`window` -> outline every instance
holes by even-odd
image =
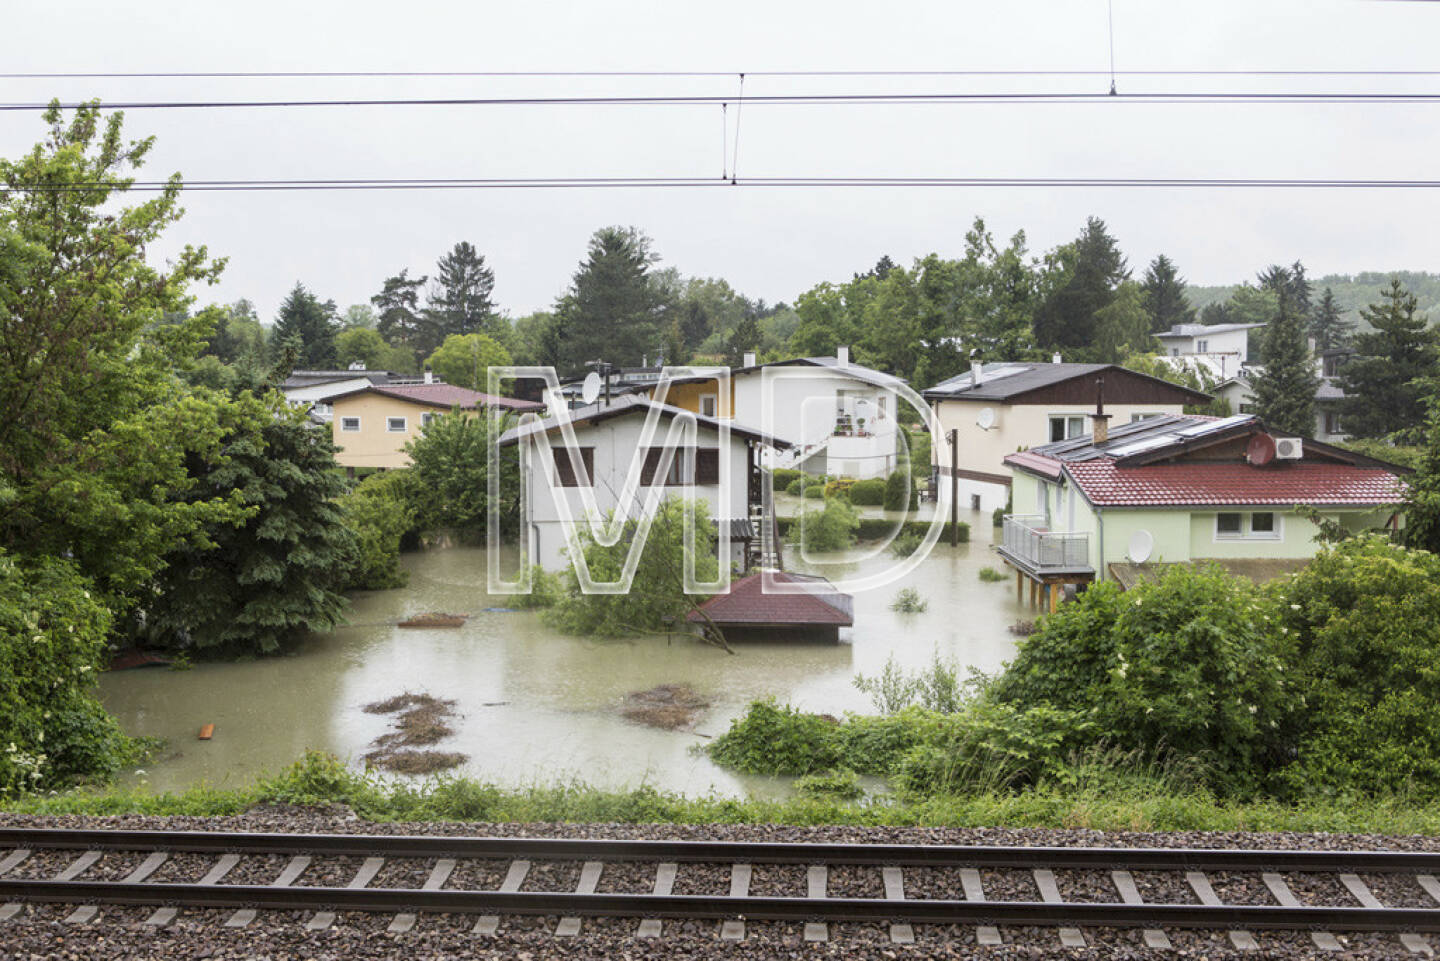
[[[1151,413],[1132,413],[1130,417],[1130,422],[1134,423],[1162,416],[1162,414],[1153,412]]]
[[[1239,413],[1244,414],[1252,414],[1256,412],[1255,404],[1251,403],[1243,402],[1239,404]]]
[[[695,481],[697,485],[715,485],[719,483],[719,449],[707,448],[702,448],[695,451]]]
[[[887,397],[881,394],[877,399],[877,411],[876,420],[882,420],[886,419],[887,413]]]
[[[422,428],[428,427],[437,415],[433,412],[423,412],[421,415],[421,424]]]
[[[700,414],[704,416],[711,417],[717,416],[717,395],[713,394],[701,394],[699,400]]]
[[[594,447],[587,447],[575,449],[562,447],[552,449],[552,453],[555,470],[556,485],[563,487],[587,487],[592,485]],[[575,470],[575,460],[571,453],[578,453],[582,476],[577,477]]]
[[[1198,339],[1196,345],[1197,353],[1202,353],[1200,354],[1208,353],[1208,340],[1202,339]]]
[[[1281,536],[1280,520],[1274,512],[1265,511],[1246,514],[1235,512],[1217,513],[1216,518],[1216,540],[1279,540]]]
[[[1085,433],[1085,415],[1052,415],[1049,419],[1049,438],[1052,443],[1080,436]]]
[[[1179,347],[1171,347],[1171,356],[1178,357],[1180,354]]]
[[[355,417],[341,417],[341,428],[342,432],[359,432],[361,429],[361,418],[357,416]]]
[[[1335,411],[1326,411],[1324,414],[1324,429],[1327,434],[1339,434],[1343,433],[1340,414]]]
[[[387,417],[387,432],[407,432],[407,417]]]
[[[647,449],[641,476],[641,486],[685,486],[692,482],[693,475],[692,468],[695,461],[695,448],[677,448],[673,450],[667,472],[663,477],[658,474],[664,458],[666,448],[652,447]]]

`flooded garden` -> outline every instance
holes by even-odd
[[[785,781],[739,775],[721,768],[693,748],[722,733],[752,700],[768,697],[822,714],[872,713],[875,707],[852,683],[855,674],[876,675],[890,658],[909,670],[927,666],[935,656],[991,673],[1014,653],[1013,624],[1034,615],[1017,600],[1012,578],[982,581],[981,569],[1001,566],[991,547],[990,515],[962,511],[972,539],[953,548],[943,542],[903,581],[854,596],[855,623],[836,644],[746,642],[732,655],[685,637],[650,636],[616,640],[564,635],[547,626],[538,613],[506,610],[512,598],[485,591],[486,553],[478,548],[444,548],[406,555],[407,588],[354,595],[348,626],[304,638],[289,656],[235,663],[199,663],[187,670],[148,669],[108,673],[101,681],[102,700],[130,734],[162,737],[167,744],[154,760],[125,780],[157,792],[204,783],[238,787],[286,766],[310,748],[332,752],[358,767],[383,755],[401,755],[401,770],[427,771],[426,753],[464,757],[451,772],[510,787],[575,782],[612,790],[645,786],[686,794],[777,795],[789,790]],[[787,555],[787,568],[841,579],[894,563],[885,556],[811,566]],[[469,614],[459,626],[400,627],[400,622],[436,610]],[[891,607],[902,588],[912,588],[928,606],[923,613],[899,613]],[[196,732],[205,724],[215,725],[213,739],[199,742]]]

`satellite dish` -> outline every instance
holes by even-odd
[[[1150,558],[1154,547],[1154,538],[1148,530],[1140,529],[1133,532],[1129,540],[1127,554],[1131,561],[1138,564],[1143,564]]]
[[[985,407],[978,412],[977,425],[982,429],[987,431],[994,427],[996,422],[996,410],[992,407]]]
[[[1249,441],[1246,452],[1247,460],[1253,466],[1263,466],[1275,459],[1277,452],[1276,440],[1271,435],[1264,433],[1256,433]]]
[[[602,381],[600,375],[592,370],[584,379],[582,387],[581,397],[584,404],[593,404],[598,398],[602,388]]]

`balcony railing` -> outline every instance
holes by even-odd
[[[1047,530],[1045,515],[1031,514],[1027,515],[1004,515],[1001,553],[1024,568],[1037,572],[1052,571],[1090,571],[1089,533],[1056,532]]]

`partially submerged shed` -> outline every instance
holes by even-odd
[[[722,631],[728,641],[817,640],[838,642],[839,628],[853,626],[853,596],[837,591],[827,578],[779,571],[763,570],[732,582],[727,593],[717,595],[700,605],[700,612],[692,611],[686,619],[692,623],[703,623],[706,617]]]

